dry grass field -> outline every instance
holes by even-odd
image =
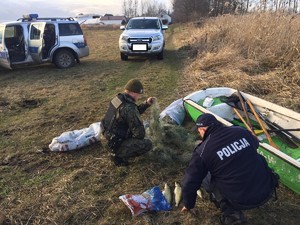
[[[300,112],[300,72],[299,41],[300,17],[266,15],[228,16],[187,24],[172,24],[166,32],[166,46],[165,59],[160,61],[155,58],[130,57],[128,61],[121,61],[118,49],[118,39],[121,31],[113,28],[84,28],[90,49],[90,55],[74,67],[66,70],[57,69],[52,64],[22,68],[10,71],[0,68],[0,225],[50,224],[63,225],[156,224],[177,225],[218,224],[219,211],[206,198],[197,200],[195,214],[182,214],[174,204],[171,211],[132,217],[130,211],[117,197],[124,194],[139,194],[155,186],[163,187],[165,181],[174,189],[174,182],[182,179],[187,162],[178,156],[191,153],[193,143],[185,143],[188,135],[196,135],[189,128],[189,120],[185,122],[186,128],[175,128],[165,145],[166,149],[171,146],[178,155],[160,160],[151,154],[131,160],[129,167],[116,167],[110,162],[105,140],[77,151],[63,153],[43,152],[53,138],[64,132],[88,127],[92,123],[100,121],[104,114],[110,100],[115,94],[122,91],[125,84],[130,78],[138,78],[144,83],[145,91],[142,101],[149,96],[157,96],[157,105],[143,115],[143,119],[151,121],[157,113],[175,100],[195,90],[206,87],[225,86],[236,88]],[[281,184],[278,193],[279,200],[275,202],[271,201],[260,208],[246,212],[248,224],[259,225],[289,225],[298,224],[300,220],[300,197]]]

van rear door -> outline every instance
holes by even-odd
[[[42,56],[43,40],[43,36],[46,23],[47,22],[35,22],[30,24],[29,35],[29,52],[32,58],[35,62],[42,62]]]
[[[5,29],[6,25],[2,24],[0,24],[0,66],[10,69],[11,69],[10,61],[8,51],[5,44]]]

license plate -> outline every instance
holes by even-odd
[[[147,44],[132,44],[132,51],[147,51]]]

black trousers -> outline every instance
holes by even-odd
[[[274,191],[270,192],[269,196],[266,197],[266,199],[259,203],[254,205],[243,205],[236,202],[231,201],[230,199],[226,199],[221,193],[215,185],[214,181],[213,181],[210,173],[209,172],[205,178],[204,178],[202,182],[202,186],[205,190],[205,191],[209,193],[210,197],[210,200],[215,204],[217,208],[220,208],[222,212],[226,212],[227,211],[229,212],[234,211],[238,211],[252,209],[256,208],[264,204],[270,200],[273,196],[273,195],[275,191],[275,199],[276,197],[276,187],[274,187]]]

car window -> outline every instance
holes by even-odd
[[[30,39],[31,40],[36,40],[40,39],[41,33],[41,29],[43,29],[43,25],[39,24],[32,24],[31,28]]]
[[[130,20],[127,25],[127,29],[138,29],[139,26],[140,28],[139,24],[139,20]]]
[[[62,23],[64,24],[59,24],[59,32],[60,36],[64,36],[79,35],[83,35],[83,33],[81,29],[79,24],[77,23]]]
[[[9,38],[14,37],[15,31],[15,27],[13,26],[8,27],[10,26],[6,27],[5,32],[5,38]]]
[[[146,29],[159,29],[159,27],[158,20],[150,20],[146,21]]]
[[[136,19],[134,20],[130,20],[126,28],[129,29],[160,29],[160,25],[158,20],[156,19]]]

